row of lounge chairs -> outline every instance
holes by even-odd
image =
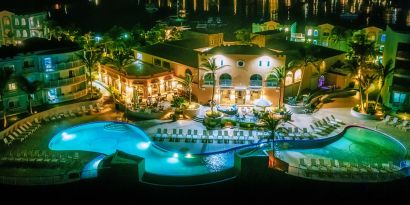
[[[393,117],[389,115],[386,115],[382,122],[387,125],[395,127],[407,132],[409,132],[410,130],[410,121],[406,120],[401,120],[397,117]]]
[[[320,120],[314,122],[312,126],[312,124],[309,125],[312,130],[311,134],[320,138],[328,135],[338,128],[342,126],[346,125],[343,121],[336,118],[332,115],[329,117],[327,116],[323,118]]]
[[[28,151],[10,152],[0,158],[0,163],[2,166],[15,167],[19,167],[42,168],[51,168],[63,165],[69,165],[73,163],[79,159],[79,152],[69,153],[71,154],[54,153],[47,151],[33,150]]]
[[[263,136],[268,133],[262,132],[254,133],[257,131],[248,130],[248,136],[244,135],[244,131],[233,131],[231,136],[227,130],[224,131],[220,130],[214,132],[213,130],[202,130],[202,132],[195,129],[194,130],[188,129],[186,132],[182,129],[175,129],[172,130],[172,133],[168,133],[168,129],[166,128],[162,129],[158,127],[157,133],[153,135],[153,141],[159,141],[180,142],[180,141],[196,143],[196,142],[209,143],[214,143],[214,141],[218,143],[223,143],[227,144],[231,143],[236,144],[255,143],[255,141],[258,138],[253,136]]]
[[[26,122],[15,125],[14,126],[13,130],[12,128],[8,133],[7,132],[3,138],[3,140],[4,144],[8,146],[15,142],[16,141],[22,142],[25,140],[34,133],[37,129],[41,127],[41,124],[33,122],[27,121]]]
[[[364,162],[358,163],[342,161],[332,159],[328,160],[322,159],[318,159],[310,158],[310,164],[306,163],[305,158],[300,158],[299,167],[303,172],[305,176],[310,177],[316,176],[319,177],[327,177],[331,178],[335,177],[355,179],[359,181],[364,180],[383,180],[401,177],[400,168],[391,162],[387,163],[366,163]]]
[[[94,113],[100,112],[102,109],[101,105],[97,103],[98,104],[92,105],[94,104],[89,104],[87,107],[84,105],[76,109],[58,113],[51,114],[42,118],[42,121],[47,122],[54,121],[65,118],[70,118],[80,116],[87,114],[88,115]]]

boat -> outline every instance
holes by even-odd
[[[231,106],[225,106],[223,107],[219,105],[216,105],[216,109],[220,112],[230,115],[234,115],[237,114],[238,110],[238,108],[236,104],[235,104]]]

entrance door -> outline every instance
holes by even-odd
[[[239,105],[241,105],[245,104],[245,97],[246,93],[245,90],[237,90],[236,93],[236,97],[235,101],[236,99],[235,103]]]

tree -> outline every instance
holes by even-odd
[[[267,80],[276,80],[278,83],[280,87],[279,98],[278,102],[279,110],[281,107],[281,102],[283,99],[282,90],[284,90],[284,83],[286,76],[286,67],[284,66],[280,66],[278,67],[274,67],[268,76]]]
[[[366,95],[365,106],[366,107],[366,111],[369,111],[368,103],[369,99],[369,90],[372,84],[378,79],[377,75],[365,74],[363,75],[361,75],[359,79],[358,77],[357,79],[363,91]],[[362,111],[364,111],[363,109]]]
[[[281,127],[277,127],[283,122],[285,122],[288,120],[285,118],[281,117],[277,117],[272,113],[268,111],[261,111],[257,112],[254,112],[256,117],[263,123],[265,129],[269,130],[270,133],[269,138],[270,139],[272,143],[271,145],[273,150],[274,150],[274,144],[275,136],[279,134],[287,134],[287,130]]]
[[[243,28],[238,30],[237,29],[234,33],[236,41],[237,40],[241,42],[241,43],[248,44],[251,42],[251,31],[248,29]]]
[[[311,47],[309,46],[311,45],[306,45],[298,50],[299,56],[299,57],[303,59],[303,63],[302,70],[301,80],[298,87],[298,91],[296,97],[296,99],[299,99],[303,83],[306,69],[309,64],[314,65],[312,66],[318,67],[312,63],[318,60],[313,56],[313,52]]]
[[[228,65],[217,66],[216,63],[216,59],[212,57],[212,58],[202,60],[205,62],[201,63],[200,68],[204,69],[212,73],[212,78],[213,84],[211,100],[211,114],[213,117],[214,107],[214,103],[215,105],[214,99],[216,83],[216,71],[228,66]]]
[[[2,101],[3,105],[3,114],[4,122],[3,127],[6,128],[7,126],[6,110],[6,106],[4,104],[5,101],[4,96],[7,84],[10,79],[12,74],[14,71],[13,69],[9,67],[6,67],[2,69],[0,73],[0,97]]]
[[[362,32],[355,34],[352,39],[349,43],[350,48],[351,48],[349,53],[348,54],[349,61],[351,62],[352,68],[352,69],[356,75],[356,79],[362,80],[363,71],[368,68],[370,68],[368,63],[367,62],[371,60],[375,53],[375,51],[374,42],[368,40],[366,36],[363,32]],[[364,111],[363,93],[363,89],[362,85],[364,85],[365,84],[358,82],[360,97],[360,111]]]
[[[34,94],[41,89],[43,85],[41,81],[33,81],[31,82],[30,80],[23,76],[19,76],[18,79],[19,84],[21,89],[27,93],[28,100],[29,104],[29,110],[30,114],[33,114],[32,107],[33,94]]]
[[[87,74],[88,79],[88,83],[90,87],[90,95],[92,99],[93,95],[92,76],[92,74],[97,64],[100,60],[102,55],[100,51],[92,49],[88,50],[85,50],[81,53],[77,53],[77,57],[81,59],[81,60],[85,65],[88,75]]]
[[[188,91],[189,97],[189,104],[191,104],[192,100],[192,86],[193,78],[191,74],[186,74],[184,81],[184,85],[187,91]]]
[[[119,71],[127,75],[127,73],[125,67],[135,61],[135,59],[132,51],[131,50],[127,50],[119,49],[121,50],[117,50],[112,53],[112,56],[109,56],[105,57],[105,62],[114,66]]]
[[[385,64],[387,65],[384,65],[381,63],[378,64],[376,68],[378,75],[380,83],[380,88],[379,92],[377,96],[375,110],[377,109],[378,103],[383,89],[387,79],[389,75],[393,73],[395,69],[392,65],[392,61],[390,60]],[[383,105],[383,102],[382,103]]]

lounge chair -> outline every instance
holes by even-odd
[[[158,127],[157,132],[153,137],[153,141],[161,140],[160,139],[162,135],[161,132],[161,128],[159,128]]]
[[[169,139],[169,141],[175,141],[177,137],[177,129],[174,128],[172,131],[172,133]]]
[[[391,116],[390,115],[386,115],[382,121],[385,125],[386,124],[391,120]]]
[[[245,139],[244,134],[244,132],[243,131],[239,131],[239,138],[238,136],[239,140],[239,143],[244,144]]]
[[[333,114],[331,114],[331,116],[332,120],[342,125],[346,125],[343,121],[336,118],[335,118]]]
[[[164,128],[162,134],[162,139],[170,138],[169,137],[167,128]]]
[[[178,132],[178,134],[175,140],[175,142],[179,142],[180,140],[184,138],[183,131],[183,129],[179,129]]]
[[[399,119],[396,117],[394,117],[392,121],[387,123],[387,125],[395,126],[399,123]]]
[[[189,129],[188,128],[187,133],[185,137],[185,142],[191,142],[192,140],[192,131],[193,130]]]
[[[201,137],[201,142],[203,143],[207,143],[208,141],[208,135],[207,130],[203,130],[203,133]]]
[[[196,143],[198,138],[198,130],[195,129],[192,137],[192,143]]]

